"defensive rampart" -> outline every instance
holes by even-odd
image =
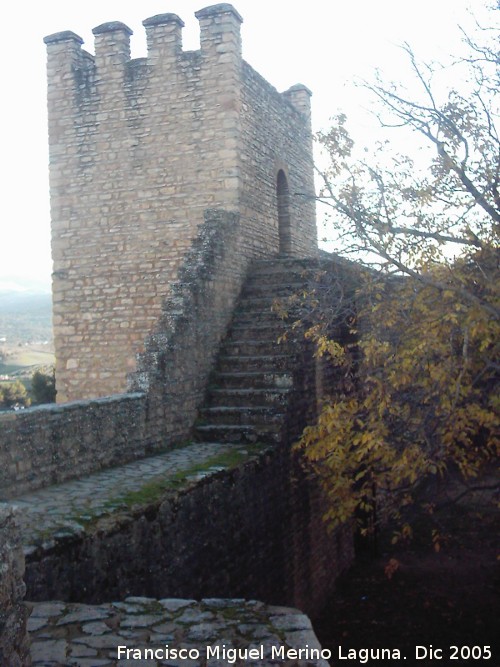
[[[172,295],[164,304],[163,313],[152,333],[147,338],[144,352],[139,361],[139,370],[130,380],[134,393],[93,400],[73,402],[58,406],[46,406],[0,415],[0,499],[83,475],[102,468],[127,462],[170,447],[189,438],[198,407],[204,395],[207,380],[220,341],[225,332],[240,285],[242,268],[235,259],[234,245],[237,241],[238,215],[211,210],[178,274],[179,281],[172,286]]]
[[[186,483],[178,490],[167,491],[144,504],[113,511],[73,535],[68,528],[63,535],[51,536],[27,557],[26,580],[29,601],[51,599],[95,603],[135,596],[200,598],[207,597],[235,597],[296,606],[308,613],[318,613],[333,590],[336,577],[348,567],[352,558],[352,538],[349,527],[331,533],[323,520],[324,504],[319,486],[305,476],[286,448],[275,447],[231,469],[205,473],[200,480]]]
[[[182,20],[172,13],[146,18],[148,58],[130,60],[130,28],[117,21],[95,27],[95,56],[82,50],[82,40],[70,30],[47,37],[54,316],[58,404],[0,415],[0,500],[12,500],[24,493],[168,450],[190,438],[215,360],[252,260],[277,256],[308,257],[317,255],[309,92],[302,84],[280,94],[241,59],[240,14],[226,3],[199,10],[200,51],[182,51]],[[315,416],[319,394],[335,383],[312,357],[310,346],[302,340],[293,352],[295,366],[289,374],[263,370],[266,385],[255,393],[268,394],[275,404],[258,405],[255,412],[272,418],[274,447],[263,447],[244,461],[170,488],[141,504],[109,508],[91,517],[73,517],[73,528],[49,533],[34,545],[25,541],[29,598],[97,602],[135,596],[244,597],[293,604],[313,613],[323,605],[338,575],[352,560],[351,530],[328,532],[323,521],[324,500],[320,486],[303,472],[290,447],[306,423]],[[13,667],[30,665],[23,594],[24,555],[10,509],[0,508],[0,663]],[[68,647],[57,622],[57,641],[37,647],[42,658],[65,660]],[[270,359],[247,351],[239,369]],[[274,346],[274,341],[248,339],[249,349]],[[266,383],[286,376],[286,388]],[[41,609],[33,627],[47,622]],[[269,309],[262,315],[261,328],[268,326]],[[238,323],[257,317],[251,309]],[[246,417],[253,411],[245,404],[240,413]],[[227,408],[208,408],[220,416]],[[204,623],[194,629],[204,638]],[[262,302],[258,290],[250,302]],[[29,496],[18,503],[30,506]]]

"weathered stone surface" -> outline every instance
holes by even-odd
[[[309,620],[303,614],[297,613],[296,615],[288,613],[283,615],[271,617],[271,621],[275,627],[287,631],[293,631],[310,630],[312,626]]]
[[[96,667],[107,664],[111,667],[127,665],[179,666],[198,665],[212,666],[234,664],[240,667],[251,665],[266,667],[279,664],[288,667],[326,667],[327,663],[321,655],[328,655],[321,648],[307,618],[295,609],[282,608],[279,615],[265,604],[239,599],[225,599],[220,601],[215,598],[198,602],[170,599],[172,606],[192,612],[188,619],[185,614],[183,622],[172,621],[172,635],[168,637],[159,632],[172,612],[165,610],[164,616],[150,615],[148,611],[158,600],[136,597],[133,605],[138,614],[123,614],[117,625],[118,632],[110,628],[103,634],[87,636],[85,622],[76,620],[89,614],[88,606],[69,605],[61,610],[60,615],[50,617],[48,629],[33,632],[33,667],[41,667],[46,665]],[[286,652],[307,648],[317,651],[304,659],[282,659]],[[110,603],[95,608],[95,615],[112,616],[119,603]],[[242,630],[242,626],[232,622],[232,618],[245,618],[252,629],[252,637]],[[305,628],[299,631],[283,634],[283,626]],[[68,608],[72,609],[74,623],[61,623],[68,615]],[[146,621],[135,627],[130,623],[138,618]],[[180,657],[178,653],[182,648],[189,652]],[[198,622],[208,616],[212,622]],[[121,628],[128,628],[125,635]],[[146,650],[156,653],[147,655]],[[32,611],[37,612],[36,603]]]
[[[25,564],[21,541],[13,510],[0,506],[0,665],[12,667],[27,667],[31,664],[29,654],[29,638],[27,632],[27,624],[28,612],[23,603],[25,592],[25,587],[23,579]]]
[[[82,626],[82,631],[90,635],[100,635],[105,633],[109,631],[109,626],[102,622],[92,622],[86,623]]]
[[[79,636],[72,640],[74,643],[79,644],[96,649],[112,649],[122,644],[124,638],[119,635],[105,634],[106,635],[84,636]]]
[[[59,616],[63,611],[66,607],[66,604],[62,602],[43,602],[39,604],[32,610],[30,618],[37,618],[39,617],[45,619],[49,617],[55,616]]]
[[[134,615],[136,616],[131,616],[121,623],[121,626],[125,628],[138,628],[150,626],[158,622],[163,618],[159,615]]]
[[[171,612],[176,612],[186,607],[196,604],[195,600],[180,599],[170,598],[159,599],[159,604],[167,610]]]
[[[348,529],[329,534],[322,517],[323,505],[321,490],[304,476],[285,445],[258,450],[236,467],[213,473],[198,481],[168,489],[141,506],[124,506],[93,522],[85,533],[47,549],[42,545],[27,558],[26,580],[31,600],[63,599],[69,596],[91,604],[130,595],[116,606],[116,613],[124,612],[141,625],[140,604],[149,604],[147,616],[165,613],[181,622],[213,622],[206,614],[201,618],[195,603],[171,601],[172,596],[210,598],[215,595],[260,598],[270,602],[292,604],[309,613],[321,608],[333,588],[336,577],[350,564],[352,556],[352,537]],[[62,624],[75,617],[70,607],[63,616]],[[81,621],[99,620],[90,611]],[[295,418],[300,414],[299,406],[292,407]],[[183,456],[183,450],[176,450],[171,457]],[[119,469],[114,474],[126,485]],[[147,600],[155,595],[161,602]],[[101,502],[105,505],[108,499],[103,495]],[[240,624],[248,619],[237,618]]]
[[[29,617],[27,624],[28,633],[33,631],[38,630],[46,626],[48,622],[48,617]]]
[[[81,608],[78,608],[74,611],[70,611],[60,617],[57,624],[60,625],[71,624],[77,622],[88,622],[109,617],[109,611],[89,606],[82,605]]]
[[[50,661],[57,663],[63,663],[66,661],[68,645],[65,639],[51,639],[45,638],[41,641],[33,641],[31,645],[31,654],[34,665]]]

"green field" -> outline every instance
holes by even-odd
[[[54,353],[50,350],[45,351],[41,350],[24,349],[20,348],[18,352],[16,351],[7,357],[4,361],[0,361],[0,375],[9,375],[16,374],[23,371],[27,371],[31,367],[50,366],[54,364]]]

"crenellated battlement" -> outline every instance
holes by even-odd
[[[113,85],[121,81],[126,84],[128,80],[125,75],[127,70],[137,71],[130,56],[130,41],[133,31],[123,22],[113,21],[99,25],[93,29],[95,45],[95,57],[82,49],[83,39],[73,31],[64,31],[47,36],[44,40],[47,47],[49,71],[52,67],[61,71],[72,69],[75,75],[75,82],[78,83],[78,69],[87,69],[93,65],[96,69],[96,77],[104,87],[107,84]],[[197,55],[202,58],[206,66],[210,64],[226,65],[229,69],[241,61],[241,47],[240,26],[243,20],[231,4],[223,3],[202,9],[195,14],[200,23],[200,49]],[[177,14],[167,13],[153,16],[143,21],[147,39],[147,74],[154,76],[156,70],[161,70],[163,75],[166,69],[179,66],[183,69],[197,57],[190,52],[182,52],[182,30],[185,24]]]
[[[131,59],[132,29],[117,20],[93,28],[95,56],[82,49],[83,39],[71,30],[46,36],[48,83],[49,145],[52,231],[54,326],[58,399],[64,401],[127,391],[126,376],[134,370],[145,339],[156,324],[177,272],[203,225],[205,210],[216,209],[238,214],[242,222],[238,253],[233,262],[242,276],[249,261],[275,253],[310,254],[317,250],[313,199],[291,197],[292,192],[314,192],[309,90],[299,85],[281,94],[242,60],[241,29],[242,18],[233,6],[224,2],[195,12],[200,28],[200,50],[182,50],[183,19],[173,13],[158,14],[142,21],[147,36],[147,58]],[[283,189],[278,203],[277,181]]]
[[[210,64],[229,68],[239,67],[241,60],[241,43],[240,28],[243,18],[230,3],[223,3],[201,9],[195,13],[200,25],[200,49],[195,52],[182,50],[182,31],[185,22],[175,13],[166,13],[153,16],[142,21],[147,39],[147,57],[131,60],[130,41],[134,31],[121,21],[107,22],[93,28],[95,56],[82,48],[84,41],[80,36],[69,30],[52,34],[44,38],[48,54],[49,84],[62,83],[57,77],[50,77],[50,71],[73,73],[75,86],[80,87],[82,71],[101,84],[101,94],[105,94],[105,88],[108,84],[115,88],[118,84],[126,86],[141,77],[165,76],[165,70],[177,68],[180,74],[192,65],[199,71],[200,58],[206,68]],[[299,111],[310,117],[310,91],[304,86],[298,84],[282,94],[283,98],[288,101]],[[297,91],[307,91],[308,95],[301,97]],[[70,79],[66,76],[64,82],[67,87]]]
[[[146,30],[147,39],[148,59],[150,63],[155,64],[168,61],[172,59],[177,60],[182,54],[182,29],[185,25],[181,18],[175,14],[171,13],[167,13],[154,16],[144,20],[143,25]]]

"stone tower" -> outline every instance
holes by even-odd
[[[130,60],[130,28],[117,21],[95,27],[95,56],[82,50],[82,39],[70,30],[45,37],[48,55],[48,93],[53,272],[54,329],[58,401],[90,398],[126,391],[128,373],[133,372],[146,335],[154,328],[170,285],[198,233],[207,208],[239,214],[240,256],[233,258],[244,269],[251,259],[279,254],[311,256],[317,249],[314,201],[308,196],[314,193],[309,90],[300,84],[280,94],[241,59],[240,14],[229,4],[219,4],[198,11],[201,50],[182,51],[182,21],[176,14],[163,14],[146,19],[148,57]]]

